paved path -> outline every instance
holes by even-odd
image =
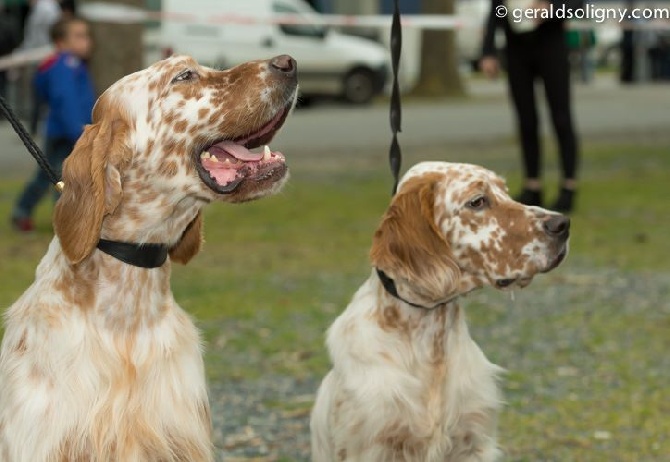
[[[404,104],[402,146],[419,146],[476,141],[489,142],[514,135],[514,124],[503,81],[489,82],[475,80],[470,83],[471,98],[461,101],[440,101],[432,102],[409,100]],[[610,135],[632,135],[670,130],[670,85],[645,85],[621,88],[611,77],[601,77],[594,85],[576,87],[575,96],[576,117],[580,134],[584,137]],[[296,111],[271,147],[289,153],[293,151],[309,152],[323,150],[387,147],[389,142],[388,109],[384,103],[361,108],[339,105],[319,105],[313,108]],[[4,122],[0,127],[0,177],[23,177],[26,170],[33,167],[34,163],[8,125]],[[547,127],[547,116],[542,120]]]
[[[405,146],[438,145],[451,142],[490,141],[515,135],[513,114],[506,96],[506,88],[503,82],[476,82],[471,85],[472,98],[466,101],[436,102],[406,101],[403,111],[403,130],[400,143]],[[626,133],[632,134],[665,130],[670,130],[670,85],[650,85],[628,88],[622,88],[610,80],[605,80],[592,87],[577,87],[575,94],[575,114],[580,134],[584,137]],[[297,112],[273,144],[273,148],[284,148],[290,153],[291,149],[353,148],[368,146],[387,146],[390,140],[388,109],[384,104],[366,108],[326,107]],[[548,118],[543,114],[544,127],[548,126]]]

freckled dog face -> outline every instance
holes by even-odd
[[[295,102],[297,90],[297,64],[288,55],[282,55],[269,60],[249,62],[225,71],[218,71],[198,65],[196,61],[186,56],[171,57],[121,79],[108,88],[97,101],[93,111],[92,124],[88,125],[63,167],[63,179],[67,185],[55,209],[54,226],[66,254],[73,263],[79,263],[92,252],[102,234],[142,242],[152,239],[169,244],[171,260],[185,263],[197,253],[201,243],[202,223],[201,206],[215,199],[231,202],[244,202],[276,193],[286,181],[288,171],[283,154],[272,151],[267,145],[283,124]],[[161,221],[156,217],[171,217]]]
[[[536,207],[528,207],[509,198],[505,184],[495,173],[475,165],[440,162],[423,162],[411,168],[405,175],[375,234],[370,253],[372,264],[394,279],[399,295],[427,307],[488,284],[501,289],[514,284],[525,287],[537,273],[550,271],[561,263],[567,254],[570,222],[565,216]]]
[[[370,256],[373,265],[395,281],[396,289],[401,297],[425,306],[431,306],[487,284],[503,289],[515,283],[522,287],[528,284],[536,273],[549,271],[559,265],[566,255],[569,232],[569,220],[561,215],[536,207],[528,207],[513,201],[509,196],[504,182],[492,172],[474,165],[439,162],[423,162],[410,169],[404,177],[374,236]]]
[[[437,222],[451,248],[452,255],[464,276],[470,276],[479,284],[488,283],[502,289],[514,283],[521,286],[528,285],[535,274],[549,271],[559,265],[567,253],[569,232],[569,220],[563,216],[538,207],[530,207],[511,200],[504,181],[492,172],[478,166],[462,164],[451,164],[444,172],[444,179],[436,199]]]
[[[137,129],[133,131],[134,140],[129,140],[129,144],[149,159],[142,159],[143,172],[135,172],[138,181],[149,175],[158,180],[164,177],[166,185],[173,189],[179,184],[182,193],[239,203],[273,193],[283,184],[287,173],[284,156],[266,146],[282,126],[294,104],[297,92],[296,63],[289,56],[281,56],[265,61],[248,62],[224,71],[219,71],[202,66],[190,57],[176,56],[159,62],[144,70],[126,77],[110,88],[105,97],[122,100]]]

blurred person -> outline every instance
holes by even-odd
[[[24,34],[24,27],[30,8],[27,0],[0,0],[0,4],[4,4],[4,12],[14,19],[15,23],[14,23],[18,30],[20,41],[22,41]]]
[[[570,57],[575,59],[571,59],[571,64],[578,73],[582,83],[589,83],[593,80],[595,68],[593,53],[596,45],[596,36],[593,28],[580,28],[578,29],[572,29],[568,30],[566,35]],[[584,24],[583,20],[581,23]]]
[[[91,78],[85,60],[89,57],[92,46],[88,24],[80,18],[72,17],[57,21],[51,29],[51,37],[57,52],[40,64],[34,80],[35,91],[38,97],[48,105],[45,139],[45,153],[48,161],[55,172],[60,175],[63,161],[73,149],[75,143],[82,133],[85,125],[90,123],[95,96]],[[45,172],[38,168],[33,178],[26,186],[15,205],[12,215],[13,226],[19,231],[28,232],[34,229],[32,214],[36,205],[49,189],[51,184]]]
[[[60,3],[56,0],[30,0],[30,10],[27,17],[24,32],[24,39],[20,49],[27,50],[45,47],[50,44],[49,32],[51,28],[60,18],[62,14]],[[23,74],[21,90],[21,100],[24,105],[20,108],[21,110],[29,108],[30,114],[30,128],[33,136],[36,132],[40,112],[37,95],[30,94],[29,88],[28,90],[30,77],[35,70],[33,66],[29,66]]]
[[[491,79],[498,75],[500,67],[495,48],[495,36],[498,28],[503,28],[506,38],[506,54],[508,86],[516,113],[524,167],[524,186],[516,200],[527,205],[542,206],[543,200],[541,173],[541,153],[537,104],[535,92],[535,83],[538,79],[543,81],[545,94],[558,143],[562,170],[562,180],[558,196],[551,209],[561,212],[570,212],[574,206],[578,157],[577,140],[573,126],[570,89],[570,70],[564,20],[559,18],[541,19],[541,14],[537,11],[536,18],[519,21],[510,17],[513,9],[524,3],[526,7],[538,10],[548,10],[552,3],[556,8],[565,5],[569,10],[585,6],[583,0],[520,1],[492,0],[483,43],[483,56],[480,63],[481,70]],[[501,17],[495,15],[501,6],[508,7],[510,15]]]
[[[666,81],[670,80],[670,34],[655,32],[653,39],[653,44],[649,47],[648,52],[651,70],[651,77],[652,81]]]
[[[633,28],[633,21],[627,21],[624,25],[620,47],[621,58],[620,67],[620,72],[619,76],[621,84],[629,84],[634,82],[635,56],[635,52],[634,48],[635,44],[635,31]],[[628,11],[636,7],[635,0],[628,0],[625,5]]]

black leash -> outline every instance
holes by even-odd
[[[392,195],[396,194],[399,181],[399,177],[402,161],[402,153],[397,139],[397,135],[401,130],[401,119],[402,113],[400,93],[398,78],[402,44],[402,31],[399,5],[399,1],[395,0],[390,39],[391,57],[393,76],[392,91],[390,105],[390,123],[392,134],[392,140],[389,152],[389,161],[394,183],[393,184]],[[450,300],[439,303],[431,307],[420,305],[409,301],[401,297],[398,292],[394,280],[378,268],[374,268],[384,288],[390,295],[407,304],[414,307],[426,310],[431,310],[439,307],[449,302]]]
[[[394,182],[393,184],[392,195],[396,194],[399,180],[399,173],[401,168],[402,158],[401,150],[397,139],[397,135],[401,130],[401,117],[402,115],[400,94],[398,78],[402,44],[402,31],[400,17],[399,0],[395,0],[390,39],[391,57],[393,76],[392,90],[390,106],[390,123],[392,134],[392,140],[389,152],[389,162]]]
[[[4,98],[0,96],[0,108],[12,127],[19,137],[28,151],[34,158],[40,167],[47,175],[50,181],[56,188],[60,192],[62,192],[64,184],[58,177],[49,164],[45,156],[15,114]]]
[[[112,241],[100,239],[96,247],[103,252],[125,263],[142,268],[154,268],[162,266],[167,259],[169,248],[164,244],[140,244]],[[37,145],[13,111],[4,98],[0,97],[0,108],[28,151],[34,158],[41,169],[45,171],[50,181],[59,192],[63,191],[64,184],[50,166],[46,157]]]

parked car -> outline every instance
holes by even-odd
[[[289,54],[297,60],[300,88],[304,96],[330,95],[339,96],[352,103],[361,104],[367,103],[384,89],[388,71],[389,57],[387,50],[377,43],[367,39],[343,34],[323,25],[318,13],[302,0],[247,0],[243,2],[234,0],[162,0],[163,13],[190,13],[194,11],[211,18],[226,16],[267,18],[273,14],[293,14],[310,20],[312,24],[261,24],[226,23],[190,24],[166,19],[161,25],[161,43],[170,52],[193,55],[199,62],[218,67],[229,67],[251,59],[267,58],[280,54]]]

